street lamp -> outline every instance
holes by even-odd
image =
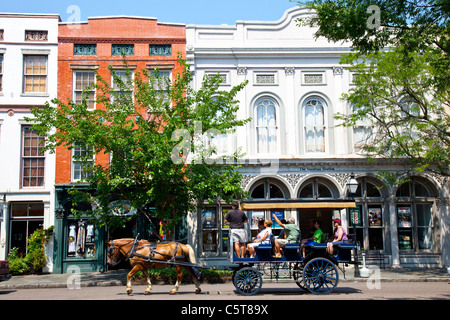
[[[354,258],[355,262],[354,266],[354,277],[360,277],[360,274],[358,266],[357,248],[356,245],[356,226],[355,219],[353,219],[353,232],[354,240],[353,238],[354,244]],[[354,199],[354,196],[353,196],[356,192],[358,187],[358,183],[353,173],[351,173],[350,179],[347,184],[348,189],[352,199]]]

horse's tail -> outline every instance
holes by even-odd
[[[196,260],[195,253],[192,247],[188,244],[184,245],[188,248],[189,259],[190,263],[195,264],[196,264]]]

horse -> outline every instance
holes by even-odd
[[[182,267],[186,269],[191,278],[194,282],[196,288],[195,293],[197,294],[201,292],[200,283],[196,276],[195,270],[190,266],[176,264],[176,262],[189,262],[196,265],[195,253],[190,245],[173,242],[156,244],[156,248],[152,248],[150,242],[143,240],[136,241],[133,237],[108,241],[106,244],[108,248],[107,263],[113,265],[118,264],[120,253],[130,262],[132,268],[127,277],[127,295],[132,294],[131,281],[132,276],[138,271],[142,271],[147,280],[147,287],[144,294],[150,294],[152,286],[147,270],[151,268],[162,268],[168,265],[163,261],[169,261],[175,264],[175,268],[177,276],[177,280],[174,288],[170,292],[170,294],[176,294],[179,288],[183,276]]]

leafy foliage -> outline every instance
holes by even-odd
[[[237,119],[236,112],[239,107],[234,97],[247,83],[243,83],[227,91],[219,90],[220,76],[205,77],[201,89],[195,91],[189,86],[191,75],[188,65],[182,60],[183,72],[176,75],[173,82],[159,73],[142,70],[135,73],[133,78],[124,57],[125,76],[118,76],[114,69],[109,67],[113,78],[114,88],[98,75],[94,88],[96,92],[96,106],[94,110],[88,108],[86,91],[81,104],[76,104],[70,99],[65,102],[56,99],[44,109],[34,109],[34,128],[47,137],[46,149],[53,151],[59,145],[71,149],[75,144],[89,151],[77,154],[77,160],[84,164],[86,175],[82,182],[90,184],[88,189],[71,191],[78,202],[96,203],[98,208],[90,213],[101,223],[113,227],[123,225],[123,218],[112,215],[108,207],[109,202],[117,199],[129,201],[140,214],[146,214],[146,208],[151,205],[157,208],[158,218],[170,222],[169,230],[183,214],[194,209],[198,200],[213,200],[219,197],[228,201],[242,196],[243,192],[240,185],[241,177],[237,171],[237,161],[226,162],[218,156],[213,144],[208,143],[212,140],[205,137],[205,132],[213,132],[213,136],[234,131],[236,127],[244,125],[249,119]],[[91,160],[94,154],[100,158],[110,158],[106,163]],[[235,160],[241,156],[238,150],[226,158]]]
[[[347,66],[356,74],[355,85],[343,98],[354,106],[351,114],[337,114],[336,118],[342,121],[342,125],[352,126],[362,122],[371,122],[373,129],[372,134],[363,149],[369,157],[388,157],[409,159],[413,170],[417,172],[432,171],[450,177],[450,124],[449,109],[450,62],[449,55],[450,46],[449,31],[450,2],[443,0],[400,1],[396,0],[355,1],[351,0],[309,0],[298,2],[314,10],[315,14],[300,21],[300,25],[317,27],[316,37],[323,36],[335,42],[342,41],[349,42],[355,51],[341,58],[341,63]],[[376,25],[372,21],[378,13]]]

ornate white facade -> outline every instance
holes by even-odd
[[[204,77],[219,73],[223,80],[220,88],[225,90],[246,80],[248,84],[236,97],[240,101],[239,118],[253,118],[250,123],[216,142],[227,152],[240,147],[245,154],[242,167],[243,185],[255,199],[349,199],[346,184],[353,172],[361,186],[354,198],[360,211],[361,225],[357,227],[356,236],[363,249],[381,264],[392,266],[424,265],[437,266],[449,265],[450,236],[446,230],[449,225],[448,179],[425,174],[402,186],[384,186],[376,175],[379,170],[390,170],[406,176],[405,167],[401,161],[381,160],[371,164],[359,153],[360,143],[371,131],[370,125],[363,123],[353,128],[340,127],[334,117],[335,112],[348,113],[352,107],[340,97],[352,87],[352,73],[339,63],[341,55],[350,52],[351,48],[346,43],[332,43],[323,38],[314,39],[314,30],[308,27],[299,27],[297,19],[311,14],[307,9],[297,7],[286,11],[282,18],[276,22],[238,21],[235,26],[223,25],[213,26],[187,25],[187,59],[194,74],[192,86],[198,90]],[[229,232],[223,221],[223,213],[229,208],[227,204],[220,203],[191,215],[189,220],[191,240],[204,262],[213,265],[226,264],[226,240]],[[321,220],[324,231],[331,232],[331,218],[340,217],[348,233],[352,233],[348,209],[282,209],[280,215],[284,217],[294,216],[305,233],[309,219]],[[255,217],[270,218],[271,212],[254,212]],[[249,211],[249,220],[253,212]]]
[[[54,225],[54,191],[55,161],[54,154],[46,153],[41,155],[39,143],[42,139],[29,129],[30,125],[24,117],[31,117],[30,109],[35,106],[44,107],[45,102],[57,97],[58,24],[60,20],[59,15],[19,14],[0,14],[0,57],[1,61],[0,114],[0,259],[4,259],[12,247],[18,247],[21,252],[28,236],[38,227],[47,228]],[[48,269],[52,270],[52,249],[48,248]]]

